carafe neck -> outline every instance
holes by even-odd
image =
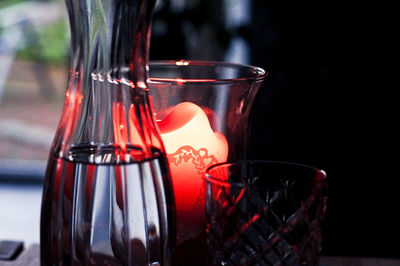
[[[148,94],[148,88],[146,84],[150,29],[155,0],[65,0],[69,14],[71,33],[71,50],[70,73],[63,111],[53,148],[62,157],[73,160],[75,155],[74,151],[83,147],[95,151],[93,162],[104,161],[104,150],[112,149],[113,159],[106,162],[116,163],[134,161],[154,157],[154,152],[163,151],[161,141],[155,125],[151,111]]]

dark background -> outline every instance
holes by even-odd
[[[400,202],[398,181],[399,175],[396,171],[397,141],[394,130],[399,119],[395,115],[396,88],[391,81],[395,75],[393,45],[396,30],[392,29],[392,7],[373,4],[351,4],[332,1],[316,4],[258,0],[248,1],[251,16],[250,20],[236,27],[226,27],[223,1],[207,0],[193,1],[183,10],[175,11],[167,0],[155,13],[150,59],[182,59],[227,60],[224,56],[232,39],[238,36],[245,40],[251,49],[247,63],[265,68],[270,73],[267,81],[257,97],[251,118],[251,137],[250,157],[306,163],[327,171],[329,183],[329,199],[327,216],[323,225],[323,254],[327,255],[400,257],[397,242],[400,236],[397,214]]]

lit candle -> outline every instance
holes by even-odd
[[[203,176],[207,168],[217,163],[226,161],[228,154],[228,144],[224,135],[218,132],[213,131],[207,116],[203,110],[198,106],[189,102],[183,102],[174,107],[164,119],[158,122],[159,129],[164,143],[169,163],[174,191],[177,212],[176,212],[178,236],[178,242],[198,236],[203,228],[205,218],[204,213],[205,207],[204,199]]]

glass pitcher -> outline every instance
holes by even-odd
[[[149,104],[146,69],[148,58],[150,27],[155,0],[65,0],[69,14],[71,33],[71,55],[69,79],[61,118],[51,149],[44,186],[41,219],[41,265],[170,265],[175,244],[174,200],[165,152]]]

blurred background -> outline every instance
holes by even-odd
[[[399,175],[395,171],[397,150],[388,149],[395,146],[395,98],[391,94],[394,90],[390,78],[395,72],[390,66],[392,39],[390,7],[325,1],[321,3],[293,3],[259,0],[158,0],[153,25],[150,59],[191,59],[227,61],[264,67],[270,73],[267,81],[257,97],[251,117],[251,134],[250,157],[306,163],[327,171],[329,180],[329,193],[328,212],[323,227],[323,255],[400,257],[396,243],[400,236],[396,215],[400,204],[397,181]],[[0,0],[0,239],[22,240],[28,243],[39,242],[39,221],[41,188],[47,157],[63,104],[68,68],[69,31],[64,3],[60,0]]]

